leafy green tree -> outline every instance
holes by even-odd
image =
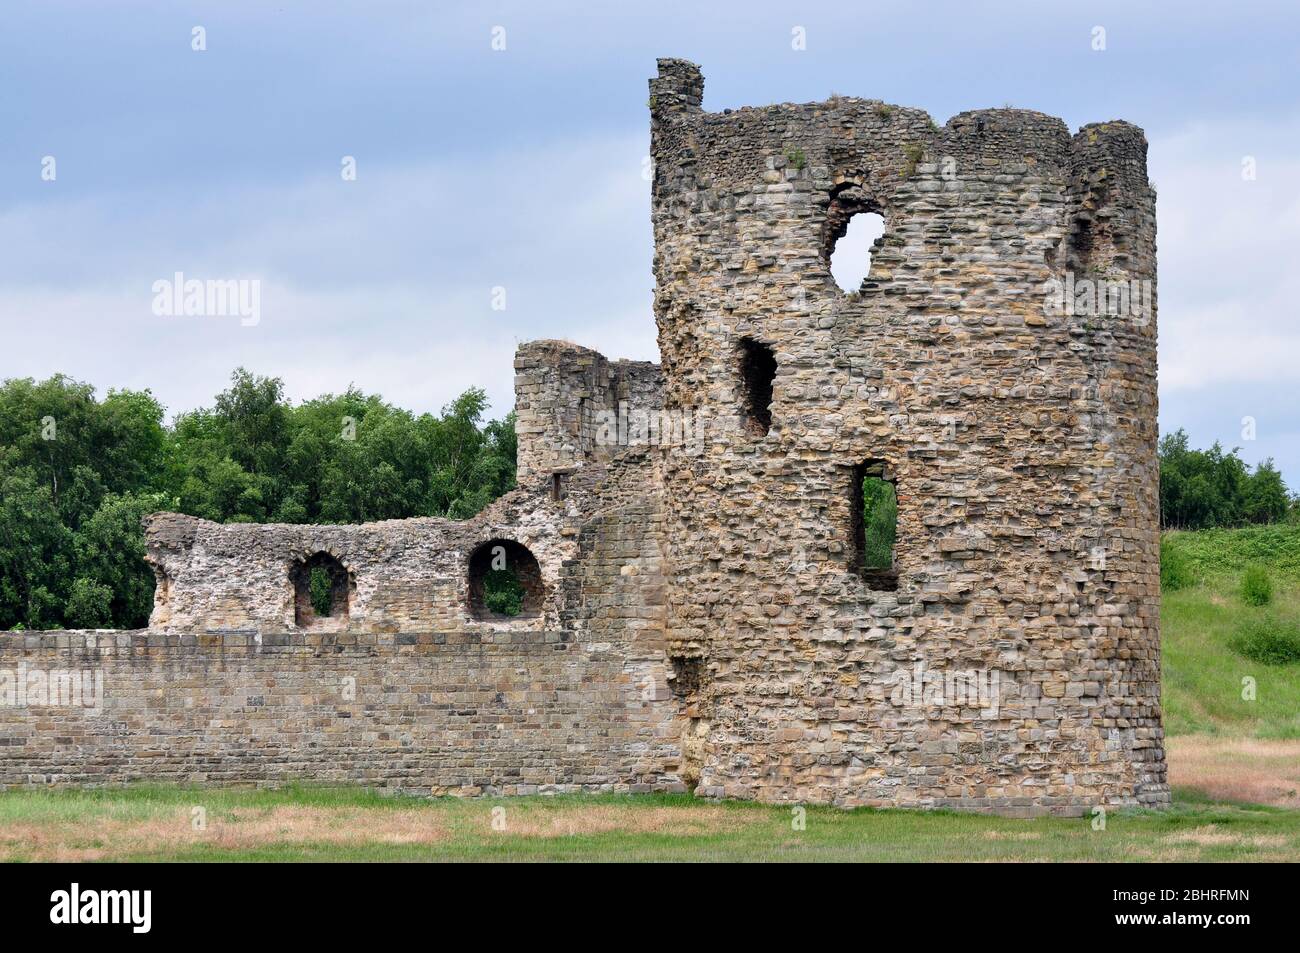
[[[73,583],[66,608],[65,619],[67,626],[78,628],[97,628],[108,627],[112,620],[111,604],[113,597],[112,589],[83,577],[78,577]]]
[[[1181,429],[1163,437],[1159,442],[1161,523],[1164,528],[1195,529],[1281,521],[1288,512],[1289,493],[1271,459],[1260,463],[1253,472],[1240,458],[1236,449],[1226,453],[1217,442],[1207,450],[1192,450],[1186,433]]]
[[[108,594],[108,619],[114,626],[132,628],[146,626],[153,604],[154,576],[146,562],[142,525],[144,515],[166,509],[167,499],[160,494],[109,495],[96,511],[75,533],[72,544],[74,574],[77,581]]]
[[[14,465],[19,454],[15,449],[0,450],[0,629],[8,629],[21,622],[31,629],[58,623],[58,608],[66,597],[70,566],[68,555],[71,533],[61,520],[47,476],[30,467]]]
[[[491,569],[484,575],[484,604],[492,613],[512,617],[518,616],[522,612],[524,591],[516,570],[512,566],[502,569]]]
[[[284,400],[283,382],[277,378],[256,377],[240,367],[233,373],[231,387],[217,396],[213,413],[220,427],[227,452],[243,469],[252,474],[273,477],[283,473],[284,452],[289,443],[291,409]]]
[[[163,425],[164,410],[148,391],[111,391],[99,401],[90,386],[58,374],[39,383],[29,379],[8,380],[0,390],[0,627],[144,626],[152,606],[153,576],[145,562],[141,518],[149,512],[171,509],[220,522],[354,522],[427,515],[467,518],[514,486],[516,441],[513,416],[483,423],[487,400],[482,390],[471,389],[436,414],[414,415],[354,388],[292,406],[279,379],[255,376],[240,367],[210,407],[179,414],[169,428]]]
[[[331,583],[329,575],[322,566],[314,566],[310,569],[309,578],[309,589],[310,599],[313,609],[317,616],[324,617],[330,614],[333,603]]]
[[[58,507],[78,467],[90,468],[107,491],[126,492],[146,487],[155,488],[163,473],[165,432],[162,426],[163,408],[148,392],[111,391],[102,403],[95,400],[93,388],[60,374],[38,384],[30,379],[8,380],[0,390],[0,445],[16,452],[15,464],[30,467],[41,482],[49,486],[53,502]]]
[[[1258,465],[1253,473],[1247,480],[1242,508],[1245,519],[1252,523],[1269,523],[1280,522],[1285,519],[1290,502],[1288,490],[1270,457]]]
[[[864,566],[870,569],[892,569],[893,557],[897,526],[897,501],[895,488],[892,484],[878,477],[869,476],[864,478],[862,487],[865,549]]]

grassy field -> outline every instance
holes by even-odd
[[[996,861],[1017,860],[1124,861],[1293,861],[1300,858],[1300,812],[1254,805],[1213,804],[1191,792],[1181,793],[1172,811],[1111,812],[1103,830],[1093,830],[1092,818],[1015,820],[941,812],[807,809],[804,830],[795,830],[792,809],[743,803],[701,803],[687,796],[574,796],[488,800],[385,798],[355,790],[298,788],[278,791],[224,791],[140,787],[110,792],[17,792],[0,796],[0,858],[11,860],[355,861],[480,860]],[[204,810],[205,829],[195,830],[195,808]]]
[[[1270,666],[1253,662],[1234,653],[1228,644],[1239,626],[1249,618],[1270,617],[1300,623],[1300,527],[1265,527],[1248,529],[1169,534],[1169,545],[1185,556],[1197,583],[1183,590],[1164,593],[1162,603],[1163,699],[1167,735],[1201,734],[1231,738],[1300,739],[1300,665]],[[1267,606],[1247,606],[1238,591],[1243,571],[1252,563],[1266,567],[1274,585],[1273,601]],[[1254,679],[1254,700],[1243,699],[1243,682],[1245,678]]]
[[[1172,534],[1168,543],[1183,555],[1195,582],[1163,599],[1164,699],[1174,805],[1169,811],[1112,811],[1099,831],[1090,817],[1017,820],[939,812],[807,809],[803,829],[798,829],[791,808],[741,803],[708,803],[685,796],[575,796],[489,800],[388,798],[364,791],[303,787],[274,791],[186,789],[152,786],[103,791],[20,791],[0,793],[0,860],[267,860],[456,860],[1039,861],[1300,861],[1300,664],[1265,665],[1242,658],[1230,646],[1234,631],[1251,618],[1300,619],[1300,527]],[[1267,567],[1275,592],[1266,606],[1247,606],[1239,591],[1242,572],[1249,563]],[[1243,699],[1243,678],[1254,679],[1255,699]]]

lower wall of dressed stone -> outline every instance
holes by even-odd
[[[412,794],[518,794],[586,790],[638,791],[681,790],[679,703],[667,689],[667,659],[629,656],[614,643],[581,644],[568,632],[338,634],[179,634],[137,631],[0,634],[0,787],[58,784],[103,785],[138,781],[213,784],[349,783]]]

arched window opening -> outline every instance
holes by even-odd
[[[305,628],[321,624],[328,620],[343,621],[349,616],[351,580],[348,571],[337,558],[327,552],[318,552],[294,564],[291,574],[295,597],[295,625]]]
[[[468,597],[472,618],[489,621],[534,617],[542,612],[544,590],[539,563],[524,545],[512,540],[494,539],[479,545],[469,556]]]

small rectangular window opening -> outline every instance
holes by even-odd
[[[565,480],[566,474],[562,472],[556,472],[552,474],[551,483],[551,500],[558,501],[565,499]]]
[[[739,356],[742,412],[750,429],[765,436],[771,428],[771,407],[777,364],[774,352],[769,345],[746,338],[740,341]]]
[[[868,461],[853,468],[851,487],[851,512],[853,539],[850,554],[852,568],[860,573],[871,589],[894,592],[898,584],[898,574],[895,564],[895,546],[897,531],[897,494],[894,482],[887,478],[883,461]]]
[[[698,695],[704,681],[704,666],[705,662],[702,657],[672,656],[670,660],[671,665],[670,686],[673,696],[680,698],[688,698]]]

